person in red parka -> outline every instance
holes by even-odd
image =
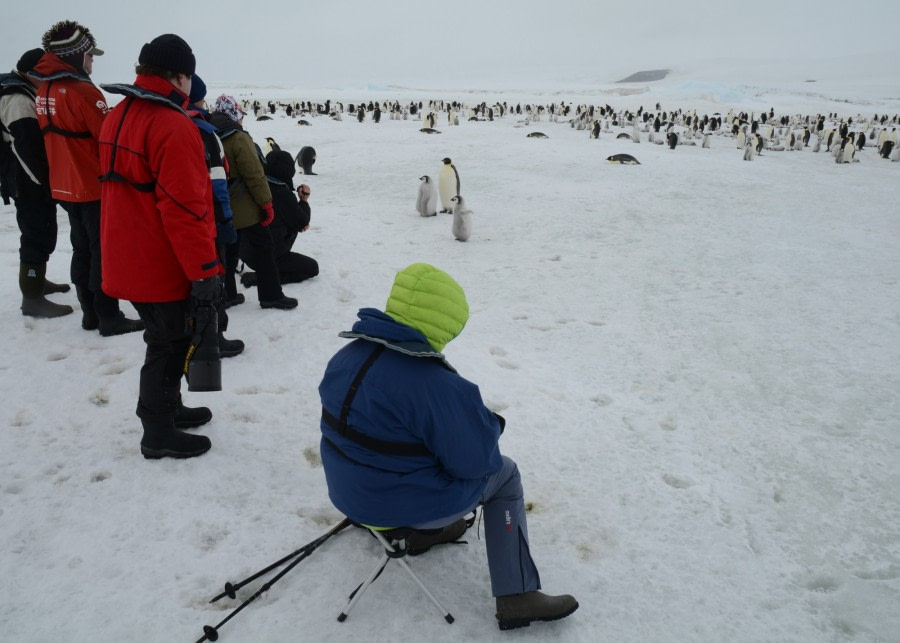
[[[197,128],[185,110],[197,61],[189,45],[176,34],[164,34],[143,45],[139,56],[135,84],[101,85],[105,91],[126,96],[107,116],[100,131],[101,199],[101,240],[103,244],[103,285],[110,295],[131,301],[145,324],[146,358],[141,370],[137,414],[144,426],[140,449],[145,458],[190,458],[207,452],[212,444],[206,436],[189,434],[181,429],[199,426],[213,419],[207,407],[187,408],[181,402],[180,386],[192,336],[185,321],[192,316],[194,305],[215,305],[221,295],[211,183],[203,143]]]
[[[65,20],[57,23],[42,36],[42,43],[46,52],[28,75],[41,82],[36,99],[36,113],[42,131],[49,164],[49,180],[52,198],[58,201],[69,215],[72,251],[70,272],[82,310],[82,327],[86,330],[98,330],[103,337],[143,330],[143,322],[126,318],[119,308],[119,302],[103,291],[101,282],[100,197],[98,137],[108,109],[105,98],[90,79],[94,56],[103,55],[89,29],[74,21]]]

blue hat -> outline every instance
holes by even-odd
[[[189,102],[193,104],[199,102],[205,98],[207,90],[206,85],[199,75],[193,74],[191,89],[189,96]]]

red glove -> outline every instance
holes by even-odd
[[[273,222],[275,214],[272,202],[268,202],[261,206],[261,219],[259,223],[261,226],[265,227],[269,225]]]

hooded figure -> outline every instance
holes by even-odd
[[[273,150],[266,155],[266,176],[272,196],[275,215],[269,229],[273,244],[273,252],[281,284],[301,282],[319,275],[319,267],[316,260],[305,255],[291,251],[300,233],[308,229],[311,218],[311,208],[308,202],[308,186],[305,199],[298,199],[298,192],[294,188],[294,176],[296,172],[294,161],[289,153],[283,150]],[[242,283],[255,282],[256,274],[246,272],[241,276]],[[242,256],[249,267],[254,268],[253,258],[244,253]],[[242,252],[247,251],[242,246]]]
[[[379,527],[411,526],[417,529],[437,529],[437,534],[412,533],[406,541],[410,553],[456,539],[466,530],[465,515],[482,504],[488,562],[500,629],[525,626],[536,620],[555,620],[573,613],[579,604],[572,596],[548,596],[540,593],[540,578],[530,555],[521,479],[514,461],[501,455],[498,441],[506,422],[484,405],[478,386],[460,376],[441,352],[464,329],[470,312],[463,288],[449,275],[432,265],[415,263],[396,274],[384,311],[363,307],[352,330],[339,335],[354,340],[330,359],[318,391],[322,402],[321,456],[330,498],[336,507],[354,522]]]

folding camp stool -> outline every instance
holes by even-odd
[[[351,594],[347,604],[337,619],[341,623],[348,617],[351,610],[372,582],[374,582],[391,560],[396,560],[437,608],[448,623],[454,623],[454,618],[448,611],[427,588],[409,566],[405,559],[407,552],[407,537],[415,531],[413,528],[405,527],[384,530],[366,525],[360,525],[374,535],[384,548],[384,553],[365,580]]]

